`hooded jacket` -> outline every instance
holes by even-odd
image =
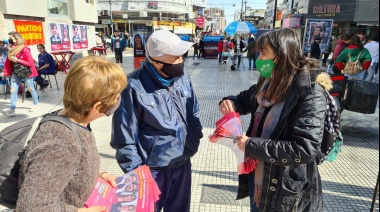
[[[367,70],[370,66],[371,64],[372,58],[369,52],[366,48],[363,48],[363,50],[361,50],[355,45],[351,45],[344,49],[338,57],[336,61],[336,66],[337,66],[339,70],[343,70],[345,67],[345,62],[346,64],[349,60],[349,58],[350,56],[352,61],[356,61],[357,60],[359,55],[360,55],[360,59],[359,59],[363,66],[363,70]]]
[[[340,38],[337,42],[337,44],[335,48],[334,49],[333,56],[333,60],[336,61],[341,52],[349,45],[341,39]]]
[[[121,103],[119,108],[115,112],[112,123],[113,127],[111,139],[111,146],[117,150],[116,155],[116,159],[123,171],[128,172],[133,170],[143,164],[148,166],[152,169],[167,169],[179,167],[197,152],[202,134],[202,127],[198,115],[198,103],[189,78],[186,73],[181,77],[174,78],[174,80],[169,87],[163,85],[153,72],[150,63],[146,60],[142,67],[131,73],[128,77],[129,82],[127,88],[121,93]]]
[[[18,63],[19,63],[30,68],[31,72],[29,78],[34,78],[32,77],[38,76],[38,73],[34,63],[34,60],[31,54],[30,48],[26,46],[15,56],[18,58]],[[13,63],[7,56],[7,58],[4,65],[4,76],[11,76],[13,72],[13,67],[12,63]]]
[[[320,176],[318,170],[318,165],[321,154],[320,146],[322,141],[326,106],[325,92],[321,86],[315,82],[311,82],[310,71],[304,70],[298,74],[288,93],[280,120],[274,130],[270,139],[252,138],[247,142],[245,153],[246,157],[257,159],[264,162],[264,175],[261,201],[259,207],[259,211],[264,212],[284,212],[295,211],[310,212],[308,211],[318,212],[323,210],[322,199],[322,186]],[[253,85],[252,87],[236,96],[232,96],[224,98],[233,101],[237,112],[242,115],[251,113],[251,121],[247,131],[251,133],[254,121],[254,114],[258,107],[256,95],[258,91],[257,85]],[[239,186],[237,199],[241,199],[248,196],[248,177],[251,175],[239,175]]]

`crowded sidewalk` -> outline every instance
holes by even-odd
[[[248,88],[257,81],[259,74],[255,71],[251,71],[241,68],[235,71],[231,71],[218,64],[217,59],[193,59],[190,51],[189,56],[186,60],[185,67],[190,76],[196,94],[200,104],[200,117],[203,127],[203,138],[198,152],[192,160],[192,198],[191,211],[198,212],[245,212],[249,211],[249,203],[248,198],[241,201],[236,201],[237,182],[238,178],[236,174],[236,161],[234,153],[224,146],[210,143],[207,138],[215,130],[215,122],[222,117],[218,110],[218,103],[223,97],[237,93]],[[366,115],[343,110],[342,132],[345,140],[343,151],[334,163],[326,162],[319,167],[322,179],[324,198],[324,209],[331,212],[344,211],[369,211],[379,168],[379,112],[378,107],[376,113],[372,115]],[[32,104],[32,100],[27,98],[22,104],[20,96],[15,116],[0,116],[0,130],[16,122],[27,118],[36,116],[62,108],[63,84],[65,77],[65,73],[59,72],[57,76],[60,90],[58,91],[52,78],[53,86],[48,88],[43,92],[39,91],[41,110],[32,113],[28,111]],[[123,174],[114,157],[115,151],[109,145],[111,134],[111,123],[112,117],[107,117],[94,122],[91,126],[96,138],[101,160],[101,169],[114,174],[117,176]],[[133,63],[132,51],[128,50],[123,53],[125,61],[122,66],[127,74],[132,71]],[[5,101],[5,95],[0,95],[0,107],[6,109],[9,105],[9,97]],[[249,122],[249,116],[242,116],[243,127],[247,129]],[[113,53],[109,52],[108,57],[114,61]],[[243,58],[243,62],[248,68],[248,60]],[[378,212],[379,206],[377,201],[376,209]],[[0,211],[3,209],[0,205]]]

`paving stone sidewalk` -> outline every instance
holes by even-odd
[[[192,80],[193,85],[200,104],[200,115],[204,130],[204,135],[198,152],[192,160],[192,197],[191,212],[249,212],[249,200],[236,201],[237,180],[236,171],[236,162],[234,153],[222,145],[212,144],[208,141],[208,137],[214,129],[214,124],[220,117],[217,106],[219,101],[225,96],[235,94],[250,87],[258,78],[258,72],[241,68],[236,71],[231,72],[219,65],[217,60],[203,59],[192,59],[192,52],[186,61],[186,68]],[[343,111],[343,133],[345,140],[343,151],[334,163],[325,162],[319,169],[323,180],[324,204],[325,211],[334,212],[369,211],[379,168],[379,113],[378,108],[374,115],[366,115],[347,111]],[[48,88],[43,92],[39,92],[42,110],[31,114],[28,109],[32,106],[32,102],[29,98],[22,104],[19,98],[17,105],[17,115],[10,117],[0,115],[0,130],[11,124],[29,117],[41,115],[47,112],[56,110],[62,107],[63,83],[66,75],[60,72],[57,76],[60,89],[58,92],[54,80],[52,89]],[[114,151],[109,145],[111,130],[111,117],[95,120],[92,126],[96,139],[101,158],[101,168],[116,175],[122,175],[121,171],[114,159]],[[130,73],[132,69],[132,52],[129,50],[124,53],[126,62],[122,65],[126,73]],[[10,99],[4,100],[4,95],[0,95],[0,109],[9,107]],[[248,128],[249,116],[242,116],[243,126]],[[375,211],[379,210],[378,200]],[[243,59],[247,68],[248,61]],[[113,60],[112,54],[108,56]],[[4,208],[0,207],[0,211]]]

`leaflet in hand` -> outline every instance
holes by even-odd
[[[243,135],[242,124],[239,114],[235,112],[230,112],[216,122],[216,128],[213,134],[212,133],[209,137],[210,142],[224,145],[231,149],[235,154],[237,158],[238,165],[237,170],[237,174],[239,175],[243,174],[247,174],[254,170],[258,161],[253,159],[245,158],[244,152],[239,149],[237,144],[235,141],[237,137]]]
[[[86,208],[97,205],[106,206],[107,208],[106,212],[122,212],[126,211],[145,212],[154,212],[154,203],[159,200],[160,191],[151,174],[149,167],[145,166],[141,166],[133,171],[127,173],[121,176],[116,179],[117,187],[113,188],[109,183],[99,178],[93,191],[90,197],[85,204]]]

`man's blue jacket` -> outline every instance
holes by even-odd
[[[112,131],[111,146],[117,150],[116,155],[117,161],[124,172],[128,172],[135,169],[140,165],[146,165],[153,169],[167,169],[179,167],[197,152],[202,134],[202,127],[198,115],[198,103],[189,78],[186,73],[181,77],[175,78],[171,85],[167,87],[163,85],[153,72],[150,63],[146,60],[142,67],[131,73],[128,77],[129,82],[127,88],[121,93],[121,105],[115,112],[112,123]]]

